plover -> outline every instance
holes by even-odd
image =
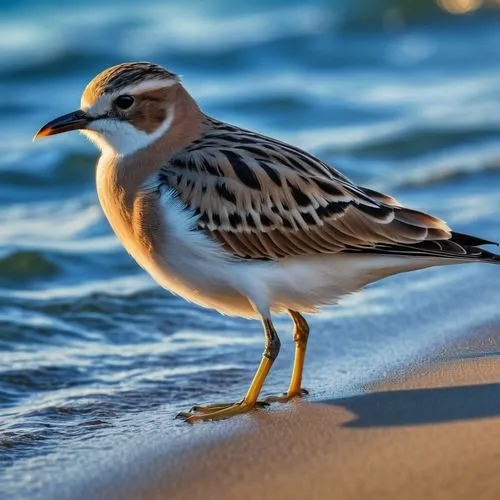
[[[390,275],[440,265],[476,262],[500,263],[500,257],[479,247],[490,241],[454,232],[440,219],[406,207],[392,197],[358,185],[326,163],[293,145],[214,119],[203,113],[174,73],[153,63],[122,63],[98,74],[83,91],[80,109],[45,124],[34,137],[39,138],[79,129],[102,150],[96,171],[97,194],[107,219],[127,251],[160,285],[190,301],[225,314],[261,320],[265,335],[265,352],[249,389],[241,402],[195,407],[182,415],[188,422],[227,418],[264,404],[257,399],[281,345],[270,315],[288,312],[294,322],[295,360],[289,388],[283,396],[270,397],[266,401],[286,401],[303,393],[301,381],[309,328],[302,314],[318,311],[322,306],[334,304],[342,297]]]

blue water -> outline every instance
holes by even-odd
[[[96,150],[76,133],[32,143],[33,133],[46,121],[76,108],[84,86],[101,69],[125,60],[153,60],[182,75],[186,86],[210,115],[284,139],[316,153],[362,184],[390,192],[404,202],[444,218],[459,231],[500,240],[500,10],[484,9],[465,15],[449,15],[430,0],[325,1],[317,0],[232,2],[228,0],[173,2],[53,2],[1,2],[0,13],[0,498],[36,498],[50,482],[76,474],[97,450],[153,427],[164,436],[191,432],[172,416],[196,402],[239,399],[247,387],[261,354],[263,337],[258,323],[224,317],[187,303],[158,288],[119,246],[98,206],[93,181]],[[312,333],[305,382],[313,399],[344,395],[359,390],[363,384],[431,353],[450,340],[499,320],[500,268],[472,265],[410,273],[384,281],[311,319]],[[284,345],[265,392],[285,390],[293,353],[288,319],[276,320]]]

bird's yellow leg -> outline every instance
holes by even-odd
[[[266,406],[268,404],[257,401],[263,385],[275,359],[279,353],[280,343],[278,336],[270,319],[265,318],[263,323],[266,339],[266,344],[262,359],[251,384],[243,400],[237,403],[225,404],[219,404],[204,406],[196,406],[191,410],[195,413],[187,412],[182,412],[177,416],[190,423],[207,420],[218,420],[228,418],[238,414],[244,413],[256,407]]]
[[[300,397],[309,393],[301,387],[303,370],[304,363],[309,332],[309,327],[305,319],[297,312],[289,310],[289,313],[294,323],[294,331],[295,353],[293,369],[288,391],[282,395],[277,396],[273,395],[265,398],[265,402],[287,402],[293,398]]]

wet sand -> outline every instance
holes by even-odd
[[[194,444],[156,452],[151,456],[131,454],[125,461],[120,473],[105,481],[89,481],[82,492],[86,498],[126,499],[309,499],[500,499],[500,341],[497,331],[485,331],[442,352],[441,359],[369,388],[365,394],[322,402],[301,402],[284,406],[274,411],[260,411],[229,422],[204,424],[204,435],[212,435],[210,439],[193,440]]]

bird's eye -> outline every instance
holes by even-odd
[[[124,95],[117,97],[114,102],[115,102],[116,106],[121,109],[127,109],[131,107],[134,102],[134,98],[132,96],[128,95]]]

